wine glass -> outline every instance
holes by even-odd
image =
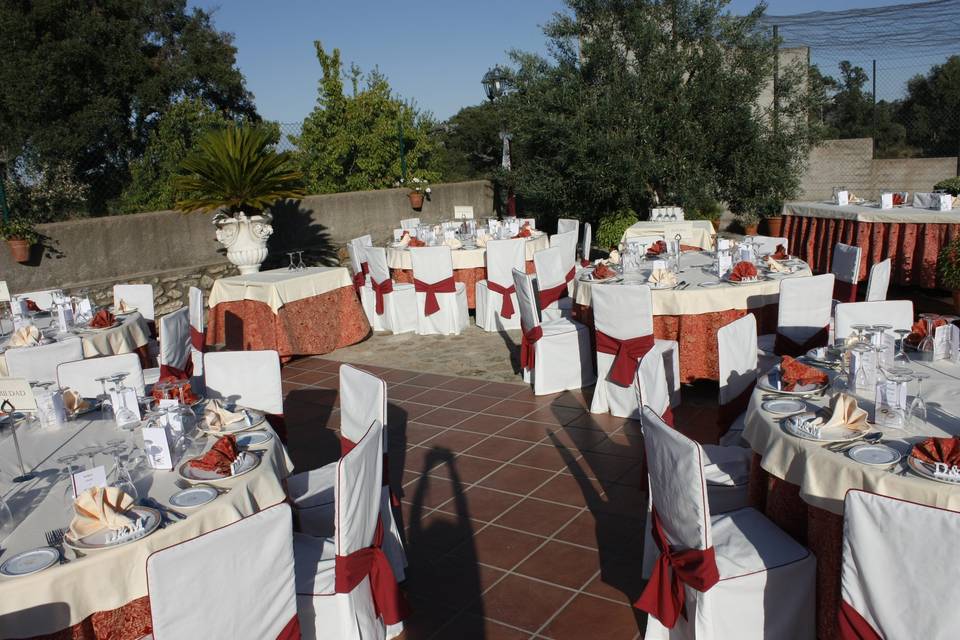
[[[920,318],[924,323],[926,334],[917,347],[918,351],[925,352],[933,352],[935,348],[935,342],[933,336],[934,329],[933,326],[935,319],[938,317],[937,314],[925,313],[920,314]]]
[[[101,384],[101,393],[96,399],[100,407],[102,418],[105,420],[112,420],[114,416],[111,397],[106,388],[106,382],[111,378],[108,376],[96,377],[95,380]]]
[[[905,403],[900,402],[901,397],[900,390],[913,379],[912,369],[906,367],[894,366],[887,370],[886,375],[888,381],[896,384],[897,390],[895,401],[895,405],[891,407],[896,416],[896,424],[902,428],[907,426],[908,422],[908,408]]]
[[[912,401],[910,405],[909,412],[911,422],[916,420],[924,424],[927,420],[927,407],[923,398],[922,380],[929,378],[929,374],[924,372],[912,372],[913,379],[917,380],[918,384],[917,394]]]
[[[285,252],[289,260],[288,271],[292,271],[296,269],[295,259],[294,261],[295,252]]]
[[[296,252],[297,258],[297,270],[303,270],[307,268],[303,260],[303,252],[304,251],[300,250]]]
[[[88,465],[87,470],[93,469],[96,465],[95,459],[96,455],[102,451],[103,447],[97,444],[93,444],[80,449],[77,453],[82,456],[86,456],[88,459]]]
[[[908,365],[910,361],[905,350],[905,339],[912,331],[905,329],[895,329],[894,333],[899,336],[897,348],[894,358],[894,363],[898,365]]]
[[[871,352],[874,348],[872,344],[862,341],[857,343],[853,346],[853,350],[859,354],[857,371],[855,377],[855,391],[866,390],[869,386],[869,377],[865,366],[866,354]]]

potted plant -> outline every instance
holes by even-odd
[[[720,231],[721,218],[724,211],[724,207],[720,203],[715,200],[710,200],[700,205],[696,206],[691,209],[691,215],[687,216],[691,219],[709,220],[712,225],[715,233]]]
[[[244,274],[257,272],[267,256],[267,240],[272,233],[272,216],[264,210],[279,201],[303,197],[302,173],[295,169],[291,155],[286,152],[278,153],[274,148],[270,131],[261,127],[232,125],[208,132],[198,142],[197,149],[181,163],[181,175],[174,177],[174,187],[179,195],[176,207],[182,211],[218,212],[212,221],[216,227],[216,239],[226,247],[228,259]]]
[[[625,207],[602,216],[598,224],[596,239],[597,245],[603,250],[609,250],[618,247],[624,234],[629,227],[638,222],[638,218],[635,212],[631,209]]]
[[[744,235],[757,235],[758,231],[758,225],[761,217],[758,212],[752,211],[742,211],[736,214],[736,218],[744,230]]]
[[[31,247],[39,240],[39,236],[35,230],[33,224],[24,218],[14,217],[0,221],[0,237],[6,240],[13,259],[17,262],[24,263],[29,262]]]
[[[431,189],[428,180],[424,178],[414,177],[407,182],[402,178],[398,184],[402,186],[407,186],[411,189],[408,193],[408,198],[413,209],[418,211],[422,208],[425,196],[431,193]]]
[[[953,301],[955,312],[960,313],[960,236],[955,236],[951,241],[940,250],[937,261],[939,275],[941,284],[952,292]]]

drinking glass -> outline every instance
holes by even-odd
[[[934,320],[938,317],[937,314],[925,313],[920,314],[920,318],[924,323],[926,334],[917,347],[918,351],[925,352],[933,352],[935,348],[935,342],[932,334],[934,330],[933,328]]]
[[[297,270],[303,270],[307,268],[303,260],[303,251],[301,250],[296,252],[297,258]]]
[[[289,260],[288,271],[292,271],[296,269],[295,259],[294,261],[295,252],[287,252],[286,254]]]
[[[107,391],[106,386],[106,382],[110,380],[110,376],[96,377],[95,380],[101,384],[101,393],[96,399],[100,407],[101,413],[101,417],[105,420],[112,420],[114,416],[111,397]]]
[[[874,350],[873,345],[866,342],[858,342],[853,348],[860,356],[855,377],[855,387],[857,391],[867,389],[869,385],[869,378],[864,363],[866,354]]]
[[[895,329],[894,332],[898,337],[899,335],[897,349],[894,358],[894,362],[898,365],[908,365],[910,361],[905,350],[905,339],[911,332],[910,330],[902,329]]]
[[[901,387],[907,385],[913,378],[911,369],[904,367],[895,366],[888,370],[886,374],[887,380],[897,384],[898,393],[895,406],[890,408],[894,411],[896,417],[895,421],[898,426],[902,427],[906,427],[909,421],[908,412],[908,408],[905,403],[901,403],[899,397],[899,391]]]
[[[909,412],[911,424],[915,421],[924,424],[927,420],[927,407],[923,398],[922,380],[929,378],[929,374],[922,372],[913,372],[912,377],[918,382],[917,394],[910,405]]]

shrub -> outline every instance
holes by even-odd
[[[597,233],[597,246],[604,250],[618,245],[626,229],[638,222],[637,214],[631,209],[625,208],[608,214],[602,217],[598,226]]]
[[[946,179],[939,182],[934,185],[934,190],[943,190],[949,193],[953,196],[956,197],[960,196],[960,176],[952,178]]]
[[[944,247],[941,250],[938,257],[938,271],[940,276],[941,284],[948,289],[955,291],[960,291],[960,236],[953,239]]]
[[[31,244],[35,244],[39,239],[39,235],[34,228],[33,223],[23,217],[12,217],[7,220],[0,220],[0,238],[7,240],[19,239],[28,241]]]

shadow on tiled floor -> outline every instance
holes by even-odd
[[[404,586],[415,612],[404,636],[409,639],[603,638],[610,640],[641,638],[643,616],[630,606],[644,586],[639,578],[646,502],[643,449],[638,422],[587,413],[591,389],[538,397],[525,385],[364,366],[388,382],[391,479],[402,500],[401,512],[410,564]],[[283,375],[291,455],[298,470],[313,469],[339,456],[337,393],[339,363],[314,357],[286,365]],[[677,425],[708,433],[714,421],[716,386],[707,384],[684,388],[684,405],[677,413]]]

